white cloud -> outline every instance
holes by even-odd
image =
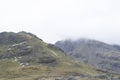
[[[0,0],[0,32],[5,31],[13,31],[17,32],[22,30],[31,32],[38,35],[39,37],[48,42],[54,42],[57,40],[69,37],[75,37],[73,38],[84,37],[92,38],[96,39],[110,43],[119,43],[120,45],[120,38],[117,37],[120,35],[119,29],[120,31],[120,8],[119,10],[120,4],[119,6],[120,1],[118,0]]]

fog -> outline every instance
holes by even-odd
[[[88,38],[106,42],[112,44],[120,44],[120,37],[119,39],[120,33],[120,8],[119,10],[120,6],[119,4],[120,2],[119,0],[0,0],[0,32],[7,31],[11,31],[15,32],[24,31],[30,32],[37,35],[39,37],[45,41],[51,43],[53,43],[59,40],[70,38],[74,39],[83,38]]]

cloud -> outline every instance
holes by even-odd
[[[0,32],[5,31],[12,31],[17,32],[22,30],[31,32],[38,35],[39,37],[48,42],[52,42],[52,43],[58,40],[67,38],[71,37],[76,38],[83,37],[96,39],[110,43],[119,43],[120,45],[120,40],[118,37],[120,34],[119,30],[120,30],[119,25],[120,27],[120,9],[119,11],[120,4],[119,6],[120,1],[118,0],[1,0],[0,3]]]

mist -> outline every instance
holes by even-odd
[[[120,2],[119,0],[59,0],[61,1],[55,0],[19,0],[21,1],[15,0],[1,0],[0,3],[0,32],[7,31],[17,32],[21,31],[25,31],[30,32],[36,35],[40,38],[49,43],[54,43],[59,40],[71,38],[69,39],[73,39],[86,38],[94,39],[112,44],[120,44],[120,37],[119,39],[120,33],[120,8],[119,10],[120,6],[119,4]]]

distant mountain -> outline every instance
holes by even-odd
[[[94,65],[96,68],[101,69],[105,71],[108,71],[120,73],[120,46],[116,45],[114,45],[106,44],[106,43],[95,40],[85,39],[80,39],[75,41],[69,40],[55,42],[57,43],[55,44],[56,46],[61,48],[66,54],[79,61],[81,61]]]
[[[45,43],[43,40],[38,38],[38,37],[31,33],[23,32],[16,33],[10,32],[3,32],[1,33],[0,34],[0,80],[94,80],[92,79],[99,80],[104,80],[109,78],[113,78],[113,76],[113,75],[115,76],[114,79],[115,77],[116,79],[116,75],[115,75],[111,73],[101,71],[96,69],[90,65],[86,64],[82,62],[79,62],[70,58],[64,53],[62,49],[59,48],[52,44]],[[71,52],[72,51],[71,49],[73,48],[70,48]],[[69,46],[71,46],[70,44]],[[68,49],[69,51],[69,48]],[[118,78],[119,80],[119,77]]]

